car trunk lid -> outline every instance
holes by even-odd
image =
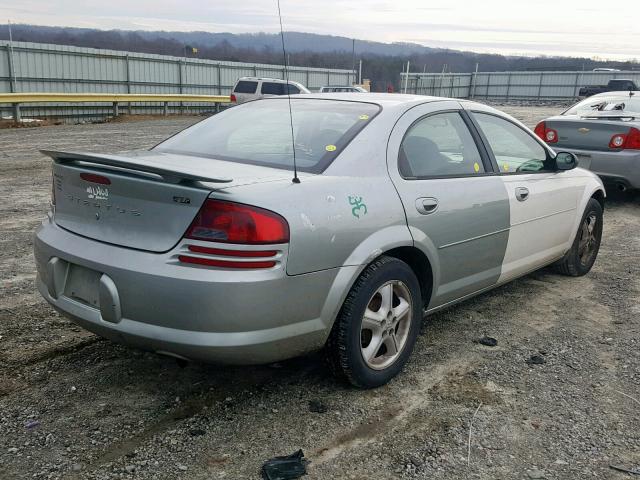
[[[118,155],[105,155],[89,153],[42,151],[54,160],[53,171],[55,206],[54,221],[61,227],[83,236],[112,244],[154,252],[168,251],[180,240],[209,194],[214,190],[245,183],[253,183],[267,181],[285,176],[289,172],[268,168],[234,164],[224,161],[150,151]]]
[[[615,115],[604,114],[585,117],[575,116],[555,117],[545,120],[546,128],[556,130],[559,141],[551,145],[554,149],[563,148],[570,148],[605,151],[609,150],[609,142],[614,135],[628,132],[632,126],[636,126],[636,122],[631,122],[629,114],[624,115],[620,113]]]

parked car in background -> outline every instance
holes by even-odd
[[[601,93],[617,91],[635,91],[640,90],[633,80],[627,79],[611,79],[607,85],[593,86],[586,86],[579,89],[579,96],[586,97]]]
[[[620,71],[619,69],[613,68],[599,67],[593,69],[593,72],[616,72]]]
[[[243,103],[249,101],[272,96],[290,95],[305,94],[311,93],[307,88],[298,82],[289,81],[287,89],[287,80],[268,78],[246,77],[241,77],[235,84],[231,94],[231,102],[238,103]]]
[[[361,93],[370,93],[362,87],[353,85],[354,86],[324,86],[320,88],[319,93],[338,93],[342,92]]]
[[[361,388],[379,387],[399,373],[411,355],[423,317],[552,263],[565,275],[584,276],[596,261],[602,233],[604,190],[598,177],[577,167],[574,154],[553,151],[517,120],[491,107],[474,102],[424,96],[357,93],[304,95],[248,102],[201,121],[147,151],[115,154],[72,152],[46,152],[53,160],[52,209],[34,236],[38,290],[47,301],[79,325],[106,338],[178,358],[241,364],[268,363],[323,349],[332,372]]]
[[[574,153],[578,158],[579,166],[594,171],[607,183],[613,184],[621,190],[631,189],[640,189],[640,92],[611,92],[595,95],[578,103],[559,115],[545,119],[536,126],[535,133],[552,147]]]

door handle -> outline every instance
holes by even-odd
[[[415,205],[419,213],[425,215],[433,213],[437,210],[438,206],[438,199],[431,197],[417,198]]]
[[[528,188],[524,187],[517,187],[515,190],[515,195],[517,200],[522,202],[527,200],[529,197],[529,192]]]

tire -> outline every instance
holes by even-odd
[[[564,275],[576,277],[585,275],[590,271],[596,259],[599,249],[601,241],[603,224],[603,209],[599,202],[592,197],[588,203],[583,214],[579,228],[571,248],[563,258],[554,265],[555,270],[559,273]]]
[[[386,384],[401,371],[412,353],[420,328],[422,317],[422,300],[419,282],[410,267],[402,261],[392,257],[382,256],[365,268],[349,292],[334,324],[325,348],[325,356],[330,368],[335,375],[344,379],[359,388],[373,388]]]

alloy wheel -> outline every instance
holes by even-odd
[[[592,255],[594,254],[597,243],[596,237],[597,217],[595,213],[592,213],[586,217],[583,222],[580,233],[580,237],[578,245],[578,254],[581,264],[586,265],[590,260]]]
[[[361,324],[361,352],[364,360],[369,367],[376,370],[382,370],[393,364],[398,358],[403,350],[408,338],[412,320],[412,302],[409,288],[402,281],[396,280],[386,283],[376,290],[368,302]]]

